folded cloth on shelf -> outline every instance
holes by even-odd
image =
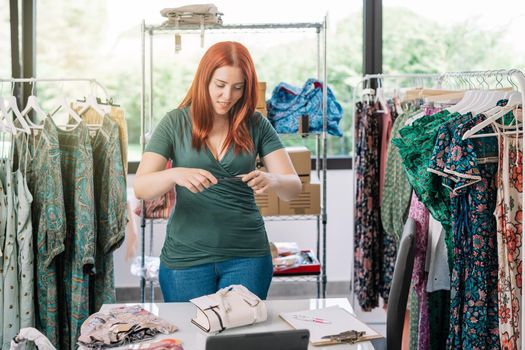
[[[176,331],[177,327],[147,311],[138,305],[133,306],[115,307],[108,310],[96,313],[88,317],[81,326],[81,334],[78,340],[78,343],[89,348],[106,348],[124,345],[152,338],[160,333],[165,334],[169,334]]]
[[[178,20],[180,24],[200,24],[203,19],[204,24],[222,24],[222,20],[221,15],[222,15],[214,4],[196,4],[194,5],[190,5],[173,8],[165,8],[160,11],[161,15],[168,18],[167,23],[172,23]]]

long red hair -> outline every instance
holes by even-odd
[[[235,153],[246,152],[253,152],[254,146],[248,128],[248,120],[255,112],[258,90],[258,81],[253,61],[246,47],[237,42],[225,41],[214,44],[206,52],[200,62],[193,81],[179,108],[190,106],[192,118],[192,146],[199,150],[206,144],[206,140],[212,129],[214,112],[209,92],[209,84],[216,69],[226,66],[240,67],[245,79],[243,95],[230,110],[230,128],[224,144],[225,149],[233,142]]]

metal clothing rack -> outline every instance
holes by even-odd
[[[490,88],[491,79],[496,82],[496,87],[501,87],[505,78],[509,84],[519,89],[521,93],[522,103],[525,102],[525,75],[523,71],[516,69],[508,70],[465,71],[455,72],[447,72],[440,74],[385,74],[365,75],[361,81],[355,86],[353,104],[355,106],[357,91],[360,91],[361,86],[369,86],[372,79],[378,79],[382,84],[385,80],[397,80],[406,78],[421,79],[435,79],[437,86],[441,87],[451,82],[469,89],[479,88],[484,89]],[[525,349],[525,322],[523,322],[523,310],[521,310],[520,318],[521,322],[521,346]],[[352,196],[353,208],[355,205],[355,197],[356,183],[354,178],[354,195]],[[522,208],[525,208],[525,194],[522,194]],[[522,261],[525,261],[525,247],[522,247]],[[525,300],[525,288],[522,288],[522,301]],[[353,289],[353,263],[351,271],[352,291]],[[525,146],[525,133],[522,133],[522,141]],[[522,237],[525,232],[525,225],[522,225]],[[355,141],[354,139],[353,155],[355,156]],[[518,82],[518,86],[514,84],[514,78]],[[355,127],[355,119],[352,131],[353,134]]]
[[[419,81],[432,79],[437,80],[440,75],[438,74],[425,74],[421,73],[405,74],[384,74],[370,74],[364,75],[362,79],[355,84],[353,91],[352,108],[356,107],[357,98],[365,88],[369,88],[371,86],[371,82],[375,80],[378,87],[382,87],[385,80],[392,80],[396,81],[403,80]],[[354,263],[352,259],[350,270],[350,280],[351,302],[354,309],[356,308],[355,302],[354,283]],[[352,144],[352,158],[355,162],[356,156],[356,145],[355,132],[356,126],[355,110],[354,112],[354,116],[352,120],[352,128],[351,132]],[[357,180],[354,173],[352,187],[352,191],[351,208],[353,208],[355,218],[355,210],[357,190]],[[351,244],[352,257],[354,255],[355,243],[352,235]]]
[[[141,27],[142,68],[141,111],[141,148],[143,153],[145,149],[146,115],[146,108],[148,109],[149,123],[149,128],[152,129],[153,107],[153,38],[156,34],[193,33],[201,33],[201,39],[204,31],[215,33],[222,33],[234,31],[258,33],[270,30],[309,29],[315,29],[317,36],[317,78],[326,84],[327,80],[327,14],[322,22],[302,23],[277,23],[208,25],[176,24],[171,21],[167,21],[160,25],[148,25],[143,21]],[[316,135],[316,169],[318,177],[322,179],[321,186],[322,199],[321,204],[321,215],[317,215],[317,257],[321,263],[321,272],[317,279],[317,296],[325,298],[327,278],[326,269],[326,239],[327,209],[326,191],[327,183],[326,179],[327,169],[327,89],[323,89],[322,109],[323,127],[322,132]],[[145,303],[145,287],[146,281],[144,275],[146,218],[142,214],[141,219],[141,254],[142,258],[141,301]],[[149,67],[146,67],[146,51],[149,55]],[[147,95],[146,91],[147,74],[149,87]],[[143,209],[141,213],[145,213],[145,204],[142,200]],[[146,41],[150,42],[147,49]],[[146,94],[149,98],[146,104]]]

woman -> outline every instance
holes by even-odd
[[[209,48],[201,60],[191,87],[179,108],[170,112],[161,120],[146,148],[134,181],[135,195],[141,199],[151,199],[159,196],[176,186],[177,203],[168,223],[166,239],[162,250],[159,278],[165,302],[180,302],[211,293],[232,284],[241,284],[265,300],[274,270],[263,220],[255,204],[254,195],[274,191],[283,200],[293,199],[301,192],[301,183],[281,142],[268,120],[255,112],[257,97],[257,78],[253,62],[247,49],[238,42],[220,42]],[[256,155],[262,159],[268,172],[255,170]],[[172,160],[173,168],[164,170],[168,159]]]

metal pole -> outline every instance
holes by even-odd
[[[322,133],[323,151],[323,155],[322,198],[322,208],[321,206],[322,214],[323,248],[322,260],[323,258],[322,267],[323,272],[322,275],[322,298],[326,298],[326,288],[327,280],[326,269],[327,239],[326,235],[327,215],[327,160],[327,92],[328,88],[327,73],[327,28],[328,14],[324,17],[323,28],[323,89],[323,129]]]
[[[14,77],[19,78],[22,76],[20,60],[19,30],[19,15],[18,0],[10,0],[10,21],[11,43],[11,76]],[[22,105],[22,102],[20,94],[20,88],[15,83],[13,95],[17,98],[19,105]]]
[[[149,37],[149,67],[150,65],[149,73],[150,71],[149,78],[150,82],[149,83],[149,97],[148,95],[149,103],[149,111],[148,134],[152,132],[153,109],[153,35],[151,30],[148,31]],[[153,235],[154,225],[153,220],[149,220],[151,221],[150,226],[150,256],[153,256]],[[154,292],[153,281],[150,281],[150,300],[152,304],[154,301]]]
[[[142,49],[141,58],[141,82],[142,80],[141,89],[141,119],[140,123],[141,129],[140,141],[141,145],[141,152],[144,153],[145,147],[145,141],[144,137],[145,127],[145,73],[145,21],[143,20],[141,27],[141,45]],[[146,221],[145,217],[146,205],[144,200],[142,200],[141,227],[141,280],[140,284],[141,290],[141,303],[145,303],[145,283],[146,283],[144,274],[145,272],[145,235]]]
[[[154,225],[154,221],[152,218],[150,221],[150,238],[149,255],[150,257],[153,256],[153,243]],[[149,282],[150,286],[150,302],[153,303],[154,303],[154,286],[153,281],[151,278]]]
[[[25,77],[34,77],[36,74],[36,0],[28,0],[22,2],[22,75]],[[22,105],[26,105],[28,97],[31,93],[31,86],[24,84],[22,87]]]
[[[382,72],[382,0],[363,0],[363,74],[373,74]]]
[[[317,80],[321,81],[321,28],[316,28],[317,38]],[[318,261],[321,261],[321,222],[321,216],[317,216],[316,223],[316,233],[317,237],[316,244],[316,253]],[[321,148],[320,135],[316,135],[316,159],[315,166],[317,177],[320,180],[321,160]],[[322,274],[317,279],[317,298],[321,298],[321,292]]]

